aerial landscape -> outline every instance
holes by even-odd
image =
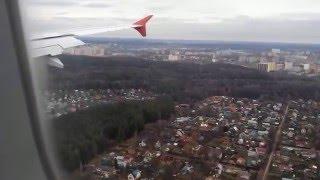
[[[80,0],[0,0],[1,73],[0,180],[198,180],[320,180],[320,0]]]
[[[204,41],[151,40],[82,37],[86,45],[68,49],[58,58],[65,64],[63,69],[48,66],[48,88],[42,90],[42,94],[47,100],[46,112],[53,127],[53,141],[57,157],[64,175],[71,179],[231,179],[320,179],[320,171],[320,45],[311,44]]]

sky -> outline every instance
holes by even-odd
[[[99,27],[104,26],[109,27],[133,23],[138,19],[146,15],[153,14],[154,18],[150,22],[148,32],[148,38],[159,39],[211,40],[236,41],[290,42],[313,43],[320,43],[320,0],[21,0],[28,29],[35,34],[51,32],[62,32],[67,29],[71,29],[85,27]],[[104,33],[95,36],[110,37],[126,37],[133,38],[138,37],[137,33],[133,30],[120,30],[122,31]]]

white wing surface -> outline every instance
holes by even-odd
[[[56,67],[63,68],[63,63],[59,59],[54,56],[62,54],[63,50],[67,48],[84,45],[85,43],[77,38],[78,36],[89,35],[106,32],[115,31],[132,28],[136,29],[141,35],[141,36],[146,37],[146,25],[148,21],[152,18],[152,14],[146,17],[132,24],[133,25],[115,27],[103,28],[89,28],[85,29],[71,30],[67,32],[62,33],[37,35],[32,37],[31,42],[32,51],[31,55],[33,58],[44,57],[48,59],[49,64]]]

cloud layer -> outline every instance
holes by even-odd
[[[155,16],[151,23],[149,35],[150,38],[179,39],[231,40],[240,41],[265,41],[288,42],[307,42],[316,43],[320,42],[320,0],[207,0],[178,0],[174,1],[170,0],[153,1],[149,0],[24,0],[27,18],[31,28],[34,32],[62,31],[67,28],[71,28],[89,26],[112,26],[125,23],[130,23],[143,16],[149,14],[154,14]],[[129,30],[104,34],[102,35],[107,36],[136,37],[136,32]]]

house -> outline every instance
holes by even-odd
[[[185,162],[185,166],[182,168],[181,173],[184,174],[188,174],[193,172],[193,167],[189,162]]]
[[[118,168],[126,168],[128,164],[125,160],[124,156],[118,156],[114,159],[116,160],[116,164]]]
[[[248,153],[248,157],[258,157],[258,155],[256,151],[249,150],[247,151]]]
[[[246,161],[244,158],[240,157],[238,157],[236,161],[237,164],[243,166],[245,165]]]
[[[267,131],[258,131],[258,135],[263,136],[268,135],[270,133]]]
[[[176,122],[180,123],[188,121],[190,121],[190,117],[180,117],[176,119]]]
[[[257,154],[260,155],[266,155],[267,151],[267,149],[266,148],[258,147],[256,149]]]

